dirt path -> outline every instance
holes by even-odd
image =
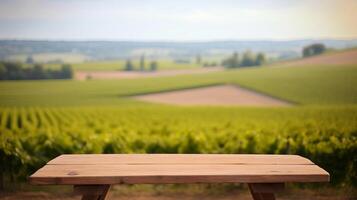
[[[210,67],[202,68],[204,67],[200,68],[194,69],[170,70],[164,70],[160,71],[150,72],[130,71],[132,72],[124,71],[78,71],[75,73],[75,77],[77,80],[96,79],[124,79],[143,78],[152,77],[173,76],[177,75],[196,74],[209,73],[213,72],[222,71],[225,69],[222,67]]]
[[[199,88],[176,91],[159,93],[151,94],[141,95],[134,97],[135,99],[145,101],[157,103],[171,104],[178,105],[223,105],[230,106],[228,105],[249,106],[287,106],[291,105],[290,103],[280,100],[273,98],[269,96],[236,86],[232,85],[217,85],[219,86],[214,86]]]

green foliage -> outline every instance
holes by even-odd
[[[228,68],[236,68],[240,67],[239,57],[237,52],[234,52],[232,56],[224,60],[223,59],[222,65]]]
[[[251,53],[253,52],[247,51],[246,52],[245,51],[243,55],[242,62],[241,61],[240,66],[244,67],[255,66],[257,62],[256,60],[257,60],[256,56]]]
[[[320,43],[316,44],[309,45],[303,48],[303,57],[308,57],[318,55],[324,53],[326,50],[326,48],[324,44],[318,44]]]
[[[124,71],[125,70],[126,71],[132,71],[134,68],[133,63],[132,65],[131,60],[128,59],[126,62]]]
[[[32,56],[28,56],[26,59],[26,63],[29,64],[33,64],[35,62]]]
[[[145,70],[145,57],[143,54],[140,58],[140,70],[143,71]]]
[[[7,73],[7,69],[4,64],[5,63],[1,63],[0,61],[0,77],[5,77]]]
[[[258,53],[256,58],[255,65],[260,66],[258,65],[262,65],[266,63],[266,59],[265,54],[261,53]]]
[[[38,64],[36,64],[32,67],[23,67],[21,63],[2,62],[4,63],[0,63],[0,80],[27,80],[48,79],[70,79],[73,77],[73,73],[72,69],[70,65],[62,65],[61,69],[57,70],[49,69],[44,69],[42,65]]]
[[[213,67],[217,66],[217,63],[214,61],[210,62],[212,63],[206,62],[202,65],[204,66],[202,67]]]
[[[74,73],[72,68],[71,65],[67,64],[63,64],[65,65],[62,65],[61,70],[62,76],[65,77],[73,77]]]
[[[351,175],[357,172],[356,160],[357,150],[357,106],[340,107],[278,108],[219,108],[211,107],[185,108],[166,106],[143,106],[137,105],[124,108],[116,107],[48,108],[0,108],[0,157],[6,174],[10,174],[21,179],[25,177],[51,159],[63,153],[261,153],[284,154],[298,154],[309,158],[320,165],[332,174],[332,183],[356,184],[356,177]]]
[[[156,71],[158,68],[158,63],[155,61],[151,61],[150,66],[150,71]]]
[[[227,68],[235,68],[244,67],[259,66],[265,64],[266,59],[264,54],[263,53],[253,54],[253,53],[249,51],[245,51],[241,59],[240,60],[237,52],[236,52],[230,57],[227,58],[222,61],[222,65],[226,67]]]
[[[201,56],[202,55],[198,54],[196,56],[196,64],[200,65],[202,60]]]

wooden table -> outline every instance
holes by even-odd
[[[83,196],[82,199],[89,200],[101,200],[105,199],[111,186],[115,184],[155,184],[178,183],[248,183],[252,195],[254,200],[275,200],[274,194],[283,188],[286,182],[329,182],[329,173],[305,158],[297,155],[268,155],[234,154],[82,154],[80,155],[62,155],[48,162],[46,165],[30,176],[29,180],[31,184],[45,185],[74,185],[74,192]]]

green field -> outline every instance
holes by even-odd
[[[123,70],[125,67],[126,60],[113,60],[111,61],[92,61],[77,63],[73,63],[72,66],[74,70],[85,71],[112,71]],[[158,66],[158,70],[182,69],[190,69],[200,67],[201,65],[194,63],[177,63],[172,60],[168,60],[160,59],[161,60],[157,60]],[[57,69],[62,65],[58,64],[46,64],[45,66],[48,68]],[[139,70],[139,60],[133,60],[132,62],[135,68]],[[148,68],[149,71],[150,60],[146,60],[146,64],[145,65],[147,70]]]
[[[125,80],[101,80],[79,81],[60,80],[42,81],[8,81],[0,83],[0,152],[6,173],[18,177],[25,177],[50,159],[62,153],[218,153],[291,153],[306,156],[326,169],[331,173],[333,183],[344,185],[356,185],[357,164],[357,87],[357,66],[316,66],[312,67],[281,67],[240,69],[208,74]],[[207,107],[183,107],[152,104],[130,100],[131,95],[225,83],[236,84],[296,103],[297,106],[286,108]]]
[[[121,80],[101,80],[79,81],[64,80],[36,81],[8,81],[0,83],[0,105],[5,106],[65,106],[90,105],[94,106],[103,105],[122,105],[123,102],[133,102],[124,97],[129,95],[193,87],[216,84],[233,83],[283,99],[305,105],[329,105],[333,104],[337,105],[356,104],[357,100],[357,66],[315,66],[317,67],[257,68],[235,70],[199,75],[189,75],[173,77],[169,77]]]

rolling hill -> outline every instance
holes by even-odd
[[[282,63],[281,62],[282,66],[293,66],[314,65],[356,65],[357,63],[357,48],[352,48],[354,49],[345,50],[334,52],[330,52],[323,54],[306,58],[298,59],[291,61],[289,61]]]

